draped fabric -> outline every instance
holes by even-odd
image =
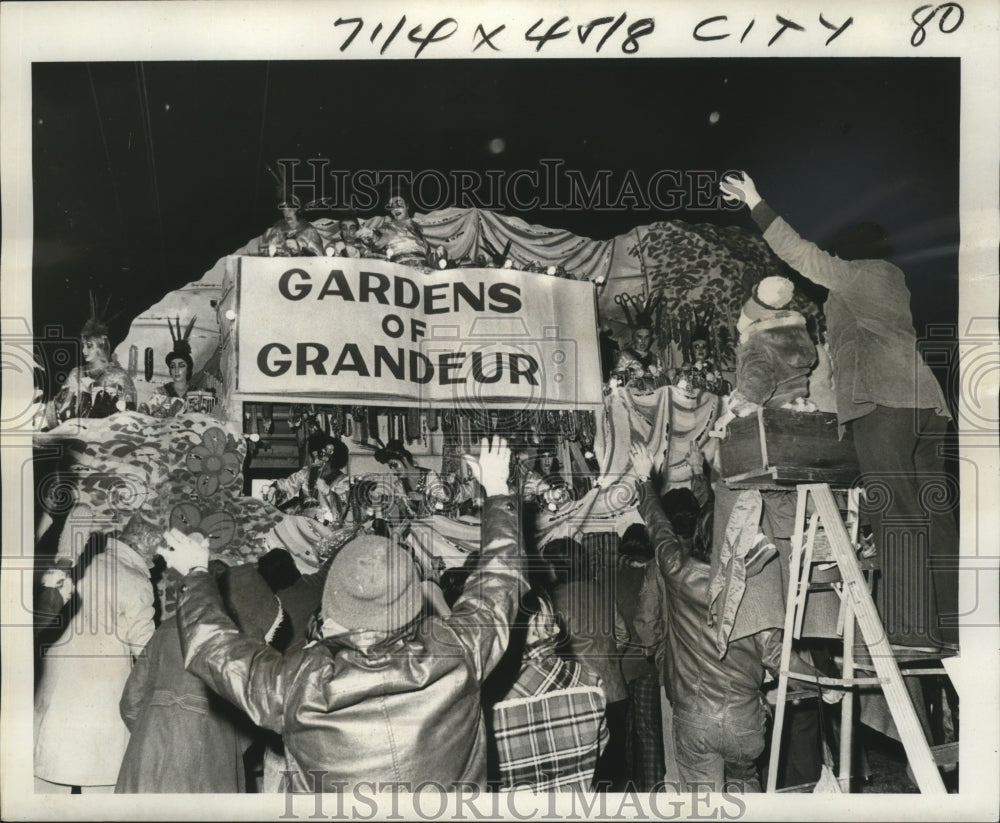
[[[681,366],[696,324],[703,323],[711,330],[717,360],[731,363],[737,316],[751,285],[765,276],[784,272],[783,266],[761,239],[740,228],[666,221],[640,226],[608,240],[589,239],[565,230],[529,224],[520,218],[472,208],[449,208],[414,216],[432,247],[444,246],[450,259],[463,263],[472,262],[480,254],[501,253],[510,241],[509,257],[518,268],[542,271],[551,266],[562,267],[572,278],[605,283],[598,291],[598,319],[623,343],[629,334],[625,312],[617,299],[624,295],[653,294],[661,297],[657,321],[658,338],[667,368]],[[115,350],[123,364],[128,363],[142,403],[155,386],[169,379],[162,359],[172,346],[165,319],[197,317],[191,341],[196,377],[214,362],[221,340],[228,335],[229,322],[216,311],[222,297],[227,257],[223,257],[199,279],[173,291],[133,320],[128,336]],[[338,238],[335,222],[317,220],[316,229],[327,244]],[[263,233],[232,253],[238,255],[259,255]],[[142,372],[147,348],[152,350],[152,375],[148,380],[136,379],[136,372]],[[798,299],[793,308],[815,314],[816,307]],[[385,218],[377,216],[363,224],[376,229]]]
[[[482,524],[461,521],[438,514],[411,520],[406,540],[408,544],[425,566],[432,568],[439,562],[446,569],[461,567],[467,560],[470,553],[480,551]]]
[[[720,659],[725,654],[747,586],[746,556],[758,537],[763,509],[763,502],[760,492],[754,488],[739,492],[725,530],[725,537],[721,545],[714,548],[719,560],[713,559],[713,572],[710,578],[709,591],[709,621],[715,628],[715,643]],[[780,591],[775,591],[770,603],[782,600]],[[737,639],[746,634],[738,634]]]
[[[606,397],[604,408],[597,426],[594,449],[601,471],[597,486],[579,500],[555,513],[540,515],[537,530],[539,546],[561,537],[580,539],[582,534],[613,531],[621,533],[633,522],[642,522],[636,509],[635,489],[629,453],[632,443],[644,445],[653,455],[664,456],[665,464],[663,474],[665,486],[687,486],[706,460],[711,461],[717,442],[707,436],[718,414],[719,397],[706,391],[692,398],[673,386],[665,386],[650,394],[634,394],[626,388],[614,387]]]

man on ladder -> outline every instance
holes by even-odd
[[[958,643],[957,573],[958,531],[952,511],[937,505],[928,511],[920,501],[928,483],[948,489],[940,448],[950,417],[943,391],[917,350],[917,340],[909,307],[910,297],[902,271],[882,258],[891,251],[874,225],[860,225],[839,235],[835,257],[800,237],[759,195],[751,178],[744,173],[742,179],[730,174],[721,184],[724,199],[746,203],[774,253],[802,275],[830,291],[824,307],[831,350],[840,430],[850,424],[864,483],[886,489],[884,511],[869,511],[883,571],[876,598],[889,640],[894,645],[956,651]]]
[[[871,489],[881,489],[882,509],[868,512],[880,556],[881,576],[877,591],[878,614],[867,592],[854,589],[864,582],[828,485],[801,487],[792,579],[799,577],[806,501],[824,510],[823,523],[845,582],[845,607],[852,627],[855,614],[862,628],[863,642],[879,676],[867,679],[882,686],[922,791],[943,791],[920,731],[900,676],[895,656],[904,651],[945,657],[958,652],[957,587],[958,532],[952,510],[937,505],[926,511],[922,500],[930,483],[948,489],[940,446],[950,417],[941,387],[919,354],[903,272],[881,258],[890,254],[883,231],[869,224],[855,227],[839,235],[834,256],[802,238],[762,200],[748,175],[725,177],[720,188],[726,201],[746,203],[773,251],[792,268],[829,291],[824,307],[831,350],[840,434],[850,424],[861,471],[861,483]],[[788,666],[784,664],[779,699],[784,696]],[[842,685],[858,685],[845,670]],[[809,571],[805,568],[799,586],[808,587]],[[788,602],[789,615],[805,604]],[[850,649],[845,649],[845,668],[850,668]],[[811,541],[804,562],[808,566]]]

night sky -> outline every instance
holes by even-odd
[[[538,170],[540,159],[555,159],[588,177],[605,168],[619,184],[629,169],[643,182],[659,170],[749,170],[765,198],[804,235],[822,244],[848,223],[867,219],[886,226],[910,285],[918,334],[929,323],[954,322],[957,311],[960,65],[957,59],[697,59],[286,62],[36,63],[33,68],[34,316],[36,334],[56,323],[75,335],[87,315],[87,289],[111,300],[113,345],[123,338],[132,319],[173,289],[199,278],[220,257],[236,249],[277,219],[274,183],[264,166],[281,158],[328,158],[330,169]],[[536,223],[602,239],[663,218],[756,228],[745,211],[681,206],[670,210],[500,209]],[[362,217],[383,213],[384,200]]]

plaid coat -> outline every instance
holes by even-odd
[[[493,706],[493,721],[501,778],[501,789],[530,788],[537,791],[567,790],[575,786],[584,791],[590,790],[597,760],[608,740],[608,731],[604,719],[606,700],[599,680],[575,661],[559,659],[550,645],[530,652],[508,697]]]

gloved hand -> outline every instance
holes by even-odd
[[[174,569],[182,575],[187,575],[192,571],[199,568],[207,570],[210,555],[208,538],[197,532],[185,534],[173,528],[164,532],[164,538],[169,548],[164,549],[159,552],[169,567]]]
[[[827,689],[821,689],[821,696],[823,701],[828,704],[836,704],[843,700],[846,691],[842,689],[825,688]]]
[[[720,187],[723,198],[729,203],[742,202],[746,204],[748,208],[753,209],[762,199],[755,186],[754,181],[744,171],[741,178],[735,175],[730,175],[721,180]]]

